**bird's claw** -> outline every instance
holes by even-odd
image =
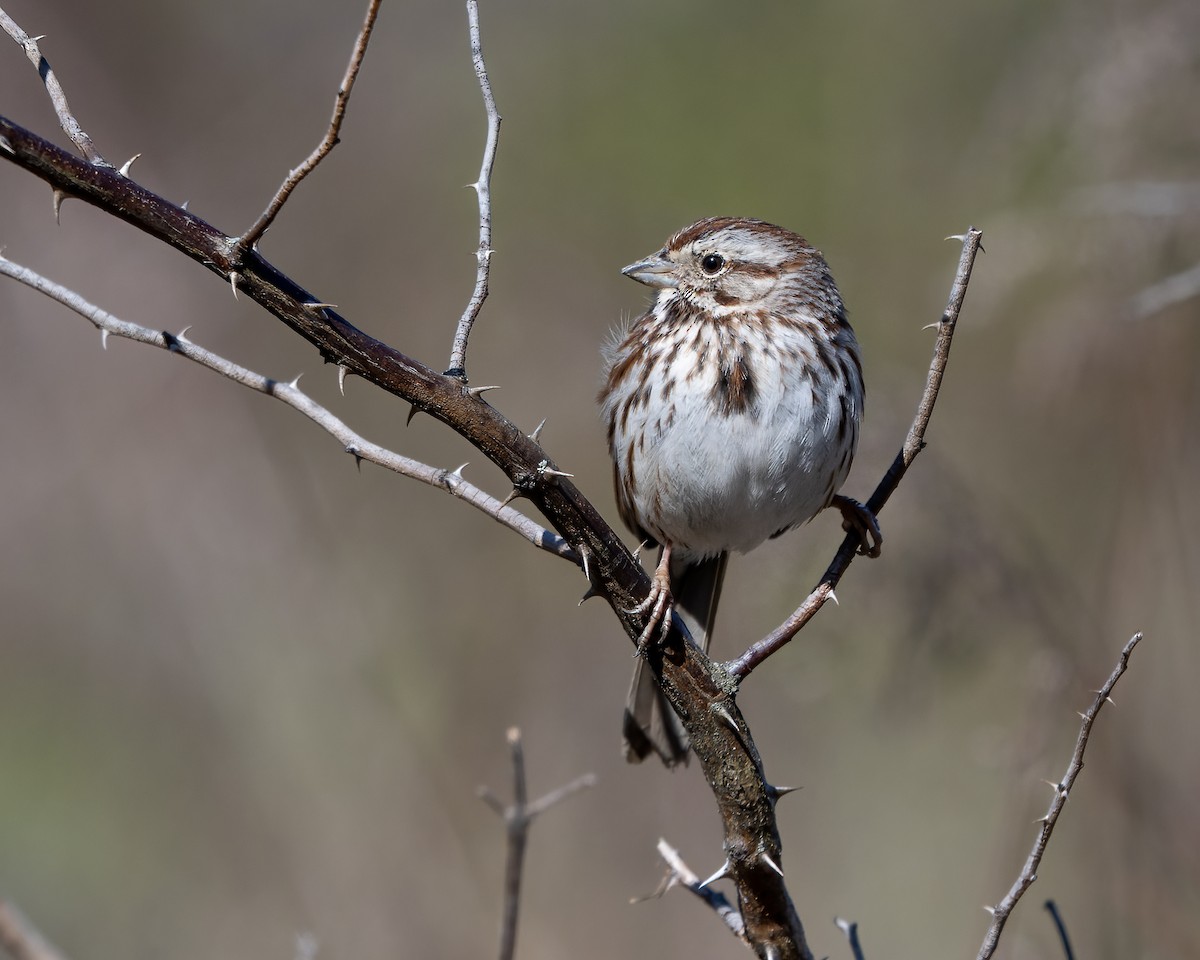
[[[668,561],[664,559],[659,565],[652,578],[652,585],[647,597],[633,608],[625,612],[634,615],[648,615],[647,623],[638,639],[634,657],[643,656],[658,632],[660,643],[665,642],[670,632],[674,610],[674,601],[671,591],[668,565]]]
[[[832,505],[839,509],[843,517],[843,530],[856,533],[860,541],[857,550],[859,555],[875,558],[880,557],[883,537],[879,524],[873,512],[865,505],[854,499],[840,494],[834,497]]]

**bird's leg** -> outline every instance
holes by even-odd
[[[857,553],[874,558],[880,556],[883,537],[876,517],[867,506],[849,497],[838,494],[833,498],[831,505],[839,509],[843,517],[843,529],[849,532],[856,532],[860,541]]]
[[[670,632],[674,603],[671,591],[669,570],[671,549],[669,545],[665,545],[659,562],[652,577],[652,587],[646,598],[629,612],[638,614],[649,613],[649,618],[646,626],[639,637],[635,656],[642,656],[657,631],[660,635],[660,642],[665,641]]]

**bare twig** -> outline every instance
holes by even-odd
[[[11,902],[0,900],[0,945],[13,960],[64,960],[63,955],[53,945],[49,943],[33,925]]]
[[[233,249],[234,258],[239,259],[257,244],[273,222],[292,192],[305,177],[309,175],[339,142],[339,134],[358,73],[361,67],[382,0],[369,0],[369,7],[352,51],[351,57],[337,94],[329,126],[322,140],[301,165],[290,171],[267,207],[251,227],[237,241]]]
[[[1057,784],[1052,784],[1054,795],[1047,812],[1041,819],[1039,830],[1027,859],[1016,880],[1001,902],[990,910],[993,917],[978,955],[978,960],[987,960],[992,957],[1006,922],[1021,898],[1037,878],[1037,871],[1057,821],[1068,799],[1070,791],[1083,767],[1083,759],[1095,719],[1106,702],[1110,702],[1111,692],[1127,668],[1132,651],[1142,638],[1142,634],[1136,633],[1125,645],[1111,674],[1096,694],[1089,708],[1080,714],[1082,721],[1072,756],[1065,775]]]
[[[38,41],[42,37],[31,37],[0,8],[0,28],[22,46],[29,60],[38,70],[59,120],[61,127],[84,157],[91,163],[102,166],[112,167],[101,155],[91,139],[81,127],[69,108],[65,94],[54,71],[40,51]]]
[[[713,910],[732,933],[744,942],[748,942],[743,918],[741,914],[726,897],[703,882],[686,864],[677,850],[664,839],[659,839],[657,847],[658,851],[668,866],[669,870],[665,884],[660,888],[660,895],[676,885],[683,886],[703,901]]]
[[[158,347],[178,354],[257,392],[272,396],[301,413],[340,441],[344,450],[359,460],[375,463],[397,473],[437,487],[470,504],[540,548],[577,563],[577,556],[563,539],[464,479],[460,470],[450,471],[413,460],[364,439],[328,410],[298,388],[296,381],[285,383],[254,372],[192,342],[182,332],[174,335],[120,319],[92,304],[76,293],[0,255],[0,275],[6,275],[58,301],[94,324],[100,331],[104,345],[110,335]]]
[[[479,242],[476,254],[477,272],[473,293],[457,327],[453,342],[449,368],[445,374],[466,381],[466,350],[471,329],[488,295],[491,254],[491,216],[490,183],[496,154],[501,118],[493,96],[482,50],[477,0],[467,0],[467,5],[472,61],[484,102],[488,123],[487,136],[478,178],[472,186],[477,194],[479,213]]]
[[[1134,319],[1146,319],[1175,305],[1200,296],[1200,263],[1185,270],[1166,277],[1143,289],[1130,299],[1129,309]]]
[[[524,856],[531,824],[538,815],[569,796],[595,783],[595,775],[587,774],[533,802],[528,804],[522,740],[519,728],[511,727],[505,734],[511,750],[513,772],[513,804],[506,806],[491,789],[485,786],[479,788],[478,795],[495,812],[503,818],[506,827],[507,845],[504,891],[504,905],[501,929],[499,960],[513,960],[519,914],[519,905]]]
[[[937,325],[938,333],[926,383],[916,414],[900,451],[865,506],[877,516],[924,445],[924,437],[940,388],[948,360],[952,339],[965,296],[976,254],[981,250],[982,231],[970,226],[965,234],[948,239],[962,240],[962,251],[945,312]],[[858,533],[852,531],[846,536],[818,585],[786,621],[765,637],[752,645],[739,657],[726,663],[725,668],[735,679],[742,680],[761,663],[788,643],[830,598],[855,555],[861,541]]]
[[[835,924],[846,935],[854,960],[865,960],[864,954],[862,950],[858,935],[858,923],[841,918],[835,918]]]

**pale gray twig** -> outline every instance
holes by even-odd
[[[1130,299],[1129,308],[1134,319],[1146,319],[1175,305],[1200,296],[1200,263],[1190,268],[1164,278],[1143,289]]]
[[[0,945],[13,960],[64,960],[64,956],[51,944],[42,935],[33,925],[11,902],[0,900]]]
[[[251,227],[238,239],[233,251],[234,259],[242,257],[259,242],[276,217],[291,193],[306,176],[310,174],[339,141],[339,134],[356,78],[361,67],[382,0],[369,0],[369,7],[352,51],[351,57],[336,97],[333,111],[328,128],[322,140],[302,164],[290,171],[267,207]]]
[[[878,515],[925,444],[924,438],[948,363],[952,340],[964,300],[977,253],[982,250],[982,231],[970,226],[965,233],[948,238],[961,241],[962,250],[945,311],[936,326],[938,332],[926,383],[913,421],[900,451],[866,504],[872,515]],[[787,644],[833,595],[838,583],[856,554],[861,543],[859,533],[852,531],[847,534],[820,582],[792,615],[768,635],[750,646],[742,655],[724,664],[725,670],[739,682],[766,659]]]
[[[1111,692],[1127,668],[1132,651],[1142,638],[1142,633],[1136,633],[1125,645],[1111,674],[1098,691],[1088,709],[1080,714],[1082,722],[1073,752],[1065,775],[1057,784],[1051,784],[1054,794],[1047,813],[1039,820],[1040,826],[1030,853],[1016,880],[1001,902],[990,910],[993,917],[976,960],[989,960],[993,955],[1006,922],[1023,895],[1037,879],[1037,871],[1056,823],[1068,799],[1070,791],[1083,767],[1083,759],[1095,719],[1105,703],[1110,702]]]
[[[81,127],[69,108],[65,93],[55,73],[41,52],[37,42],[42,37],[31,37],[0,8],[0,28],[22,46],[29,60],[38,70],[63,130],[83,155],[90,163],[109,167],[113,166],[99,153],[91,139]]]
[[[490,258],[493,252],[491,244],[491,216],[490,183],[496,154],[501,118],[493,96],[482,50],[477,0],[467,0],[467,5],[472,61],[484,102],[488,122],[487,136],[478,178],[472,186],[477,194],[479,213],[479,242],[476,254],[477,264],[476,282],[469,302],[456,328],[447,376],[454,376],[466,382],[466,350],[471,329],[489,292]]]
[[[530,827],[536,816],[581,789],[594,785],[596,779],[593,774],[587,774],[531,803],[528,802],[522,741],[519,729],[513,726],[505,733],[511,752],[513,772],[513,803],[506,806],[488,786],[482,786],[477,791],[480,798],[505,821],[507,841],[504,892],[504,904],[501,926],[499,960],[512,960],[515,950],[524,857]]]
[[[741,914],[725,896],[700,880],[699,876],[692,871],[675,848],[664,839],[660,838],[657,845],[657,850],[668,866],[669,870],[665,883],[660,889],[659,894],[664,893],[672,887],[678,885],[687,889],[702,900],[712,909],[731,932],[743,942],[747,942],[744,922]]]
[[[0,272],[52,298],[90,321],[101,331],[102,343],[111,335],[158,347],[180,355],[251,389],[274,397],[301,413],[340,441],[344,450],[360,460],[365,460],[441,489],[470,504],[540,548],[576,563],[576,555],[563,539],[464,479],[460,469],[449,471],[408,458],[364,439],[326,408],[300,390],[295,381],[287,383],[272,379],[226,359],[188,340],[184,332],[171,334],[123,320],[90,303],[78,294],[0,255]]]

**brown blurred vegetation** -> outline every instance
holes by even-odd
[[[857,919],[869,957],[974,956],[993,903],[1011,883],[1071,748],[1080,709],[1135,629],[1148,634],[1097,736],[1038,883],[1007,930],[1004,956],[1059,956],[1042,898],[1057,899],[1082,957],[1200,956],[1200,748],[1195,707],[1200,568],[1200,299],[1140,318],[1131,306],[1139,292],[1200,260],[1200,7],[1190,0],[957,3],[483,3],[484,45],[505,124],[496,171],[493,291],[472,343],[472,381],[503,384],[492,402],[528,428],[549,416],[542,442],[615,522],[593,397],[601,342],[645,297],[616,270],[698,215],[763,216],[806,233],[832,261],[867,355],[868,424],[849,492],[865,496],[893,455],[916,400],[958,248],[941,240],[974,222],[986,235],[928,449],[884,514],[885,557],[854,566],[831,607],[741,695],[772,781],[805,786],[780,807],[788,879],[817,954],[844,955],[833,915]],[[160,352],[100,338],[82,320],[8,282],[0,299],[0,885],[74,958],[289,956],[296,931],[315,932],[325,957],[489,956],[494,948],[504,837],[473,790],[507,783],[505,727],[523,728],[534,793],[593,769],[600,785],[541,819],[531,840],[520,949],[523,957],[733,957],[741,949],[687,896],[629,907],[660,879],[653,842],[665,834],[701,874],[720,862],[718,825],[699,773],[625,768],[617,744],[630,647],[601,603],[576,607],[583,577],[449,497],[354,461],[293,412]],[[115,162],[141,151],[134,176],[231,233],[245,228],[322,132],[361,13],[358,4],[285,0],[192,4],[11,0],[4,7],[44,44],[85,127]],[[485,132],[460,3],[387,3],[337,151],[296,194],[263,245],[267,257],[361,327],[440,368],[474,274],[474,179]],[[353,379],[340,399],[333,371],[277,322],[177,255],[76,201],[53,223],[48,189],[10,165],[0,165],[0,241],[6,252],[130,320],[175,330],[275,377],[293,378],[371,438],[504,491],[502,477],[445,430]],[[780,620],[810,587],[840,538],[827,516],[733,564],[716,650],[730,655]],[[0,112],[62,142],[35,72],[7,39],[0,46]]]

